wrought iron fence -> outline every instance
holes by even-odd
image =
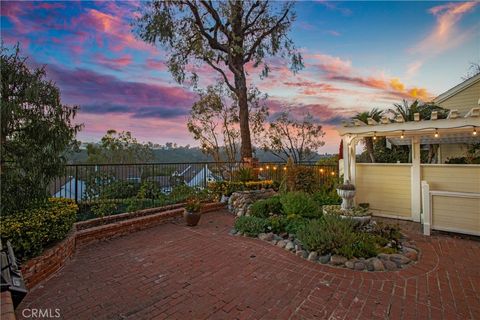
[[[194,188],[205,189],[211,181],[235,181],[240,179],[239,173],[244,167],[244,163],[193,162],[191,163],[151,163],[129,164],[83,164],[67,165],[64,176],[59,177],[50,183],[49,190],[52,197],[60,197],[74,199],[77,203],[96,200],[102,194],[112,193],[112,197],[119,198],[129,198],[136,195],[143,185],[152,186],[161,193],[167,195],[172,193],[176,187],[185,186]],[[279,162],[262,162],[252,171],[259,180],[272,180],[281,182],[286,174],[287,167],[285,163]],[[316,175],[318,180],[321,184],[327,183],[338,179],[338,166],[332,165],[318,165],[314,163],[302,163],[301,165],[313,168],[312,173]]]

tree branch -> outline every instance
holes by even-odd
[[[217,39],[213,38],[205,29],[205,27],[199,14],[197,7],[192,2],[188,1],[185,2],[190,9],[190,10],[194,16],[195,20],[195,23],[199,29],[200,33],[205,37],[209,44],[213,49],[216,49],[224,52],[228,54],[229,52],[228,48],[225,46],[219,43]]]
[[[223,77],[225,82],[231,91],[236,92],[236,88],[230,84],[230,83],[224,71],[220,68],[213,64],[214,63],[209,60],[211,59],[205,58],[204,61],[214,69],[220,73]]]
[[[244,63],[246,63],[250,61],[256,49],[267,36],[271,34],[274,30],[278,28],[282,22],[286,19],[291,8],[287,8],[282,16],[277,22],[276,24],[266,31],[259,37],[257,39],[252,46],[246,56]]]

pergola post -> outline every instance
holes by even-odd
[[[355,154],[355,144],[353,136],[347,135],[342,138],[343,140],[343,150],[344,172],[344,182],[349,181],[354,184],[355,176],[356,155]]]
[[[420,140],[418,136],[412,136],[412,155],[411,178],[411,202],[412,220],[416,222],[420,222],[421,212],[421,159],[420,144]]]

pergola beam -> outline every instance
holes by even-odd
[[[341,136],[349,134],[360,136],[371,136],[375,131],[377,135],[384,133],[392,133],[404,131],[409,133],[409,135],[414,134],[414,131],[418,131],[419,135],[429,131],[435,131],[435,129],[457,129],[461,128],[470,129],[473,127],[480,127],[480,117],[470,116],[466,118],[446,119],[431,120],[415,121],[411,121],[400,123],[395,123],[381,124],[370,126],[353,126],[341,127],[337,130]],[[476,114],[473,111],[472,114]]]

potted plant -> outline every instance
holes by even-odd
[[[355,190],[355,186],[348,181],[350,180],[348,180],[343,184],[338,186],[336,190],[337,190],[337,194],[342,198],[341,210],[348,210],[352,208],[353,206],[353,199],[355,195],[356,191]]]
[[[184,216],[187,226],[196,226],[200,220],[201,214],[200,212],[202,207],[201,201],[197,197],[193,197],[189,199],[188,199],[186,204],[185,207]]]

